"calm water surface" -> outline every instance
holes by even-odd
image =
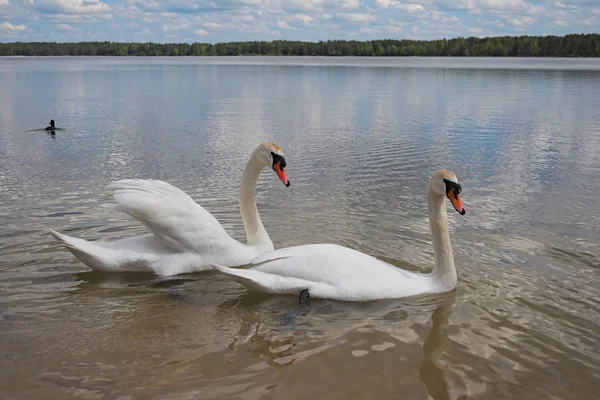
[[[597,396],[600,379],[600,60],[393,59],[257,58],[184,59],[0,58],[0,397],[7,399],[360,399],[587,399]],[[144,228],[135,220],[100,207],[109,200],[104,187],[112,180],[131,177],[163,179],[180,187],[215,215],[235,238],[244,239],[236,194],[245,163],[254,147],[267,139],[284,147],[292,186],[286,189],[271,171],[264,171],[258,188],[258,208],[276,247],[325,242],[342,244],[379,257],[403,268],[428,272],[433,264],[425,194],[429,175],[438,168],[451,168],[462,182],[466,216],[450,213],[450,228],[459,279],[457,290],[441,295],[356,304],[318,300],[301,307],[295,298],[248,293],[243,287],[209,272],[164,279],[148,274],[112,274],[91,272],[47,234],[48,227],[91,240],[108,240],[143,234]],[[51,135],[41,130],[52,117],[63,130]]]

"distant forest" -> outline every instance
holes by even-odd
[[[425,41],[421,40],[384,40],[362,41],[333,40],[316,42],[286,41],[281,40],[268,42],[234,42],[213,44],[201,43],[174,43],[170,44],[146,43],[92,42],[63,43],[29,42],[0,43],[0,56],[491,56],[514,57],[600,57],[600,34],[573,34],[564,36],[530,36],[479,38],[462,38]]]

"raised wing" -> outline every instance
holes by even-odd
[[[163,181],[157,180],[126,179],[113,182],[107,187],[117,204],[107,204],[106,207],[123,212],[135,218],[147,227],[149,231],[165,245],[177,251],[189,251],[202,253],[213,252],[219,248],[235,240],[230,237],[215,217],[197,203],[189,196],[181,190]]]

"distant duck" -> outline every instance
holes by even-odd
[[[55,121],[52,119],[50,122],[50,126],[46,127],[45,130],[54,130],[56,129],[55,125]]]

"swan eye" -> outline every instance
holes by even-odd
[[[286,167],[286,162],[284,158],[280,155],[273,152],[271,152],[273,160],[273,166],[279,162],[280,162],[280,168],[283,169]]]
[[[458,196],[462,191],[462,187],[457,183],[452,181],[446,180],[448,179],[443,179],[444,182],[446,187],[446,193],[449,193],[453,188]]]

